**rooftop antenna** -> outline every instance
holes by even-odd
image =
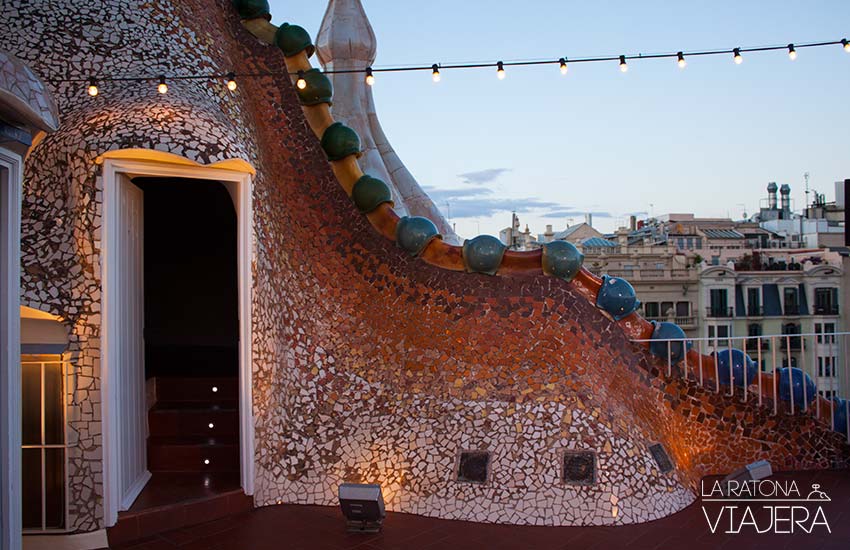
[[[806,197],[805,206],[808,207],[810,203],[809,204],[810,185],[809,187],[810,174],[809,172],[805,172],[803,178],[804,176],[805,184],[805,195]]]

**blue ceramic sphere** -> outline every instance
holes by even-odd
[[[621,278],[604,275],[602,285],[597,296],[596,305],[611,315],[614,319],[618,321],[634,312],[639,307],[640,303],[636,297],[635,290],[629,282]]]
[[[488,235],[480,235],[474,238],[464,241],[462,253],[467,272],[482,273],[490,275],[495,275],[500,265],[507,247],[496,237]]]
[[[791,401],[792,394],[795,407],[802,408],[805,403],[811,404],[814,400],[816,395],[816,386],[811,377],[800,369],[795,367],[778,369],[779,381],[779,397],[784,401]],[[805,389],[805,402],[804,399],[804,387]]]
[[[542,260],[542,270],[546,275],[558,277],[568,281],[572,281],[580,270],[585,256],[572,244],[566,241],[554,241],[543,245]]]
[[[847,425],[848,407],[846,399],[834,397],[832,402],[833,410],[834,431],[847,435]]]
[[[427,218],[414,216],[415,217],[402,217],[399,221],[396,230],[396,241],[399,247],[405,250],[414,256],[418,256],[427,246],[433,239],[441,237],[435,224]]]
[[[745,380],[747,386],[751,384],[756,377],[758,368],[755,362],[741,350],[737,349],[731,349],[731,376],[736,386],[743,387]],[[722,349],[713,353],[718,369],[718,374],[719,382],[724,385],[730,385],[730,349]]]
[[[651,337],[653,341],[650,344],[650,352],[654,355],[666,361],[669,357],[673,364],[679,363],[684,357],[686,353],[692,346],[692,342],[689,341],[685,342],[686,335],[683,329],[674,323],[668,322],[653,322],[655,328]],[[668,340],[681,340],[683,341],[676,341],[668,342]]]

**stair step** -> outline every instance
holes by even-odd
[[[180,436],[178,437],[149,437],[147,445],[149,471],[155,472],[239,472],[240,463],[239,444],[238,437],[228,436],[222,437]]]
[[[239,436],[239,417],[237,408],[220,408],[212,407],[207,404],[200,406],[196,403],[192,403],[195,407],[174,407],[170,404],[159,403],[148,413],[150,437],[204,436],[218,438],[225,436]]]
[[[163,532],[172,531],[247,512],[253,508],[252,500],[239,487],[239,474],[193,474],[155,473],[130,510],[119,514],[117,525],[106,530],[110,547],[129,545],[141,539],[146,539]]]
[[[238,400],[239,385],[237,377],[197,378],[173,377],[156,377],[156,391],[157,401],[174,402],[195,402],[226,403]]]

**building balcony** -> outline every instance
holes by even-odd
[[[734,317],[734,308],[728,307],[729,308],[711,307],[707,307],[706,310],[706,317],[711,318],[730,318]]]
[[[754,336],[746,339],[746,350],[757,350],[759,347],[763,350],[770,350],[770,338],[762,338]]]
[[[838,305],[819,306],[817,304],[814,308],[814,315],[822,315],[835,316],[839,315],[839,309]]]
[[[747,317],[764,317],[764,308],[761,306],[747,306]]]
[[[797,304],[786,304],[783,309],[784,316],[797,316],[801,315],[801,307]]]
[[[646,319],[650,321],[661,322],[673,322],[683,328],[695,328],[697,325],[697,318],[694,316],[676,316],[674,317],[646,317]]]

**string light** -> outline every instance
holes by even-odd
[[[793,43],[788,45],[789,55],[790,60],[794,61],[797,57],[797,53]]]
[[[687,67],[686,56],[699,56],[728,55],[728,48],[697,51],[636,55],[603,56],[576,58],[563,57],[552,59],[520,60],[507,62],[501,61],[496,62],[497,75],[500,80],[506,79],[506,66],[530,66],[558,64],[561,74],[567,74],[570,63],[585,63],[619,61],[620,71],[628,72],[627,59],[649,60],[669,58],[675,60],[680,68]],[[368,85],[374,85],[376,72],[392,72],[431,71],[433,80],[438,83],[442,78],[441,71],[445,69],[472,69],[493,67],[493,62],[469,62],[463,63],[420,65],[407,65],[374,69],[372,67],[345,69],[334,69],[323,71],[325,75],[338,74],[365,74],[365,80]],[[237,87],[237,78],[255,78],[264,77],[297,76],[296,85],[299,89],[306,89],[307,83],[304,77],[304,71],[290,72],[268,71],[264,72],[240,74],[235,73],[167,75],[168,80],[192,80],[196,81],[224,79],[228,88],[233,92]],[[134,77],[101,77],[96,80],[92,77],[60,78],[49,80],[54,83],[79,83],[91,97],[99,95],[98,82],[135,82],[144,83],[158,80],[157,89],[160,94],[168,93],[166,75],[143,75]],[[790,43],[786,46],[775,45],[749,48],[737,47],[732,50],[734,63],[739,64],[743,62],[742,52],[755,52],[785,51],[792,60],[796,59],[798,49],[839,45],[850,54],[850,41],[846,38],[838,40],[798,44]]]

